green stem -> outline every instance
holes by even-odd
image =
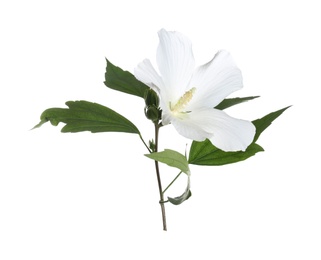
[[[165,231],[167,230],[166,217],[164,201],[164,197],[163,194],[161,181],[159,167],[158,161],[155,161],[155,166],[157,178],[158,185],[160,197],[160,201],[159,201],[161,208],[162,215],[163,229]],[[158,150],[158,144],[159,132],[160,124],[159,126],[156,122],[155,125],[155,152],[159,151]]]
[[[179,173],[168,186],[164,189],[163,194],[167,191],[170,186],[175,182],[177,178],[181,175],[182,171],[179,172]]]

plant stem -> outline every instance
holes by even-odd
[[[155,161],[155,166],[157,178],[159,191],[160,196],[160,200],[159,202],[161,207],[163,226],[163,230],[165,231],[167,230],[166,217],[165,211],[164,198],[163,194],[161,181],[159,167],[158,161]],[[155,152],[159,151],[158,150],[158,145],[159,131],[160,125],[157,124],[159,123],[155,123]]]
[[[182,171],[180,171],[178,175],[174,178],[170,184],[164,189],[163,194],[167,191],[170,186],[175,182],[177,178],[181,175]]]

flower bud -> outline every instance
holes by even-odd
[[[149,106],[155,106],[157,109],[159,106],[159,98],[155,91],[151,89],[148,89],[145,93],[144,97],[146,106],[148,107]]]
[[[156,122],[160,120],[161,118],[161,113],[159,109],[160,108],[158,108],[154,105],[149,105],[151,106],[146,106],[145,109],[145,114],[148,119],[154,122]]]

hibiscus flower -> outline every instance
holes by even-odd
[[[230,94],[242,88],[243,86],[241,72],[234,62],[231,56],[228,52],[223,50],[218,52],[211,61],[199,67],[195,67],[195,61],[193,55],[191,42],[187,37],[178,32],[171,32],[163,29],[158,32],[159,38],[159,44],[156,57],[159,74],[154,68],[149,59],[144,59],[135,69],[135,75],[137,79],[143,82],[155,91],[160,96],[160,106],[162,110],[162,124],[166,125],[170,123],[174,126],[178,133],[187,138],[197,141],[202,141],[208,139],[218,148],[224,151],[236,151],[240,150],[244,151],[253,140],[255,133],[255,126],[249,121],[234,118],[230,116],[225,112],[214,108],[217,105]]]

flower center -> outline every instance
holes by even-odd
[[[188,112],[186,111],[182,111],[190,101],[192,99],[193,95],[195,92],[196,88],[195,87],[189,90],[190,91],[185,92],[183,96],[181,97],[180,98],[174,106],[172,107],[170,103],[170,109],[173,113],[177,113]]]

